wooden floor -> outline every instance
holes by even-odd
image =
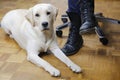
[[[15,41],[11,39],[6,35],[5,35],[4,31],[0,28],[0,80],[120,80],[120,25],[110,24],[106,23],[108,24],[102,24],[102,28],[106,35],[109,40],[109,45],[105,46],[100,43],[98,38],[96,34],[91,34],[83,35],[84,42],[84,46],[82,47],[78,53],[72,56],[69,56],[69,58],[82,67],[83,71],[83,73],[79,74],[74,73],[65,66],[62,62],[55,58],[52,54],[44,56],[42,57],[46,60],[61,71],[61,77],[51,77],[47,72],[26,60],[26,52],[17,45]],[[49,2],[55,4],[59,9],[59,14],[56,21],[55,26],[56,26],[62,23],[60,19],[61,14],[65,13],[65,12],[67,8],[67,0],[29,0],[0,0],[0,20],[1,20],[4,14],[10,10],[18,8],[28,8],[34,5],[35,4],[42,2]],[[120,20],[120,1],[118,0],[96,0],[95,5],[95,12],[103,12],[104,16],[113,18],[118,19]],[[58,42],[60,47],[62,48],[62,47],[66,41],[68,32],[68,28],[63,30],[64,31],[63,38],[58,38]]]

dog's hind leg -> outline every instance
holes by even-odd
[[[10,31],[8,31],[7,36],[8,34],[10,38],[13,38],[12,32]]]
[[[6,35],[7,35],[11,38],[13,38],[12,32],[10,30],[4,29],[6,33]]]
[[[2,23],[1,25],[0,23],[0,27],[3,28],[6,33],[6,35],[7,35],[11,38],[13,38],[12,32],[8,29],[7,25],[8,27],[8,25],[3,22]]]

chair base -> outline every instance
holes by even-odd
[[[62,15],[61,19],[63,23],[62,25],[57,26],[56,30],[56,34],[58,37],[62,37],[63,31],[62,33],[62,29],[63,29],[69,26],[70,22],[68,22],[68,16],[66,15]],[[97,26],[94,27],[96,28],[92,29],[95,31],[99,38],[99,40],[103,45],[107,45],[108,44],[108,40],[105,36],[104,32],[102,30],[98,24]],[[95,15],[95,16],[98,22],[106,22],[116,24],[120,24],[120,20],[113,19],[104,17],[102,13],[98,13],[96,14]],[[90,32],[86,30],[84,33]]]

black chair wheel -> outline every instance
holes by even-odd
[[[67,18],[63,18],[61,19],[63,23],[69,22],[68,21],[68,19]]]
[[[59,31],[56,31],[56,35],[59,37],[62,37],[63,32],[61,30],[57,30]]]
[[[61,18],[62,22],[64,23],[68,22],[68,16],[66,15],[62,15]]]
[[[106,38],[101,38],[99,39],[100,41],[103,45],[107,45],[108,43],[108,39]]]

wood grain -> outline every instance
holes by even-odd
[[[82,35],[84,40],[84,46],[80,49],[78,53],[72,56],[69,56],[69,58],[82,67],[83,71],[83,73],[79,74],[74,73],[70,70],[60,61],[51,54],[43,56],[42,58],[43,58],[61,71],[61,77],[52,77],[44,70],[31,63],[26,60],[26,52],[18,46],[16,42],[12,39],[9,38],[1,28],[0,29],[0,80],[120,80],[120,25],[111,24],[105,23],[106,24],[102,24],[102,28],[106,35],[109,40],[109,45],[105,46],[100,43],[98,38],[96,34],[92,34]],[[38,3],[45,2],[53,3],[55,5],[59,8],[59,13],[57,19],[55,23],[55,27],[61,24],[62,23],[60,18],[62,14],[64,14],[67,8],[67,1],[65,0],[58,1],[56,0],[29,0],[0,0],[0,20],[1,20],[5,13],[11,10],[19,8],[28,8]],[[95,12],[103,12],[104,16],[116,19],[120,19],[120,1],[118,0],[96,0],[95,3]],[[60,47],[62,48],[66,41],[69,32],[68,28],[63,30],[63,38],[57,38]]]

